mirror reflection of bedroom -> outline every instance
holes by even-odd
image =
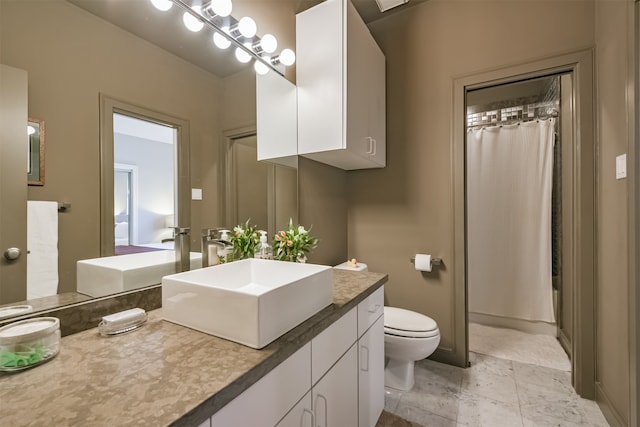
[[[121,114],[113,113],[114,155],[114,254],[119,255],[160,250],[173,250],[174,246],[172,229],[175,216],[175,196],[174,179],[176,155],[175,151],[176,129],[171,127]]]

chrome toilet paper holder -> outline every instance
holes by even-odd
[[[434,266],[438,266],[442,264],[442,259],[440,258],[432,258],[431,260],[431,264]],[[415,264],[415,257],[412,257],[409,261],[413,264]]]

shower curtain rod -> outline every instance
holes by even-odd
[[[493,126],[504,124],[509,124],[521,121],[528,121],[541,118],[554,117],[558,117],[558,100],[541,102],[509,107],[487,109],[487,110],[479,112],[467,113],[466,118],[467,127],[471,128],[488,125]]]
[[[558,113],[554,111],[551,115],[528,118],[510,119],[496,122],[479,124],[470,126],[467,126],[467,132],[474,130],[482,129],[492,127],[501,127],[505,125],[509,125],[518,124],[525,122],[538,121],[543,120],[547,120],[558,117]],[[557,131],[555,134],[557,135]]]

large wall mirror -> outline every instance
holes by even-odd
[[[298,178],[297,161],[292,161],[287,165],[257,160],[257,136],[254,129],[240,131],[230,131],[226,136],[226,199],[225,203],[227,223],[232,224],[242,224],[249,219],[258,229],[267,231],[270,240],[280,230],[286,230],[290,220],[298,224]]]
[[[28,71],[28,115],[46,119],[47,161],[45,186],[28,186],[27,200],[65,202],[69,208],[57,213],[57,289],[55,294],[41,299],[38,309],[75,303],[89,298],[77,292],[77,261],[105,256],[103,228],[115,239],[115,198],[112,193],[108,225],[102,218],[101,187],[104,181],[101,146],[100,94],[188,121],[190,148],[184,160],[190,166],[176,179],[190,197],[177,202],[185,207],[191,231],[191,251],[200,251],[200,229],[231,225],[226,214],[226,136],[229,129],[255,126],[255,76],[252,67],[237,63],[232,50],[217,51],[208,32],[193,33],[184,28],[179,8],[162,14],[146,0],[126,2],[115,0],[66,0],[20,1],[0,0],[0,63]],[[295,1],[267,0],[261,2],[236,0],[233,9],[240,15],[251,15],[258,24],[258,33],[273,33],[284,46],[294,47]],[[0,287],[19,287],[10,300],[0,300],[0,306],[24,301],[27,294],[27,270],[24,266],[22,279],[10,283],[0,282]],[[297,206],[291,205],[290,211],[282,214],[288,218],[297,216]],[[191,189],[201,190],[201,200],[191,200]],[[162,219],[162,227],[170,225],[168,211]],[[0,204],[11,203],[0,193]],[[21,262],[29,263],[28,255],[21,258]],[[159,239],[169,237],[158,232]],[[111,166],[111,186],[114,179]],[[22,225],[26,234],[26,221]]]

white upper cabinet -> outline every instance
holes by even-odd
[[[385,58],[366,26],[349,0],[328,0],[296,15],[296,40],[297,60],[296,64],[298,103],[298,154],[345,170],[386,167],[385,114]]]
[[[257,151],[258,160],[267,160],[293,167],[297,167],[297,121],[296,86],[280,75],[274,72],[270,72],[265,75],[257,74],[256,79],[257,127]]]

